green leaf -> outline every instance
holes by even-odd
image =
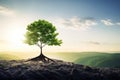
[[[34,45],[40,42],[40,43],[45,44],[50,46],[51,44],[51,46],[56,45],[60,46],[62,44],[62,40],[60,40],[57,38],[58,34],[57,32],[56,34],[56,27],[52,25],[53,24],[45,20],[37,20],[39,21],[35,21],[27,26],[26,30],[27,30],[25,35],[26,41],[25,39],[25,43],[30,45]]]

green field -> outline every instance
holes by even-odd
[[[111,53],[95,52],[61,52],[57,53],[58,52],[54,53],[46,53],[45,55],[51,58],[58,59],[70,62],[74,62],[74,63],[86,65],[94,67],[115,67],[120,68],[120,61],[119,63],[120,59],[120,53]],[[25,57],[23,56],[16,56],[11,54],[13,53],[9,53],[10,52],[6,53],[0,53],[0,60],[12,60],[21,59],[25,59]],[[20,54],[19,52],[15,54]],[[28,54],[27,52],[26,54]],[[33,57],[35,57],[34,55]],[[26,59],[28,59],[27,57]]]
[[[74,53],[70,52],[72,53],[58,53],[54,54],[54,58],[56,55],[56,58],[58,58],[62,60],[73,62],[78,64],[89,65],[87,66],[98,67],[110,67],[114,68],[112,67],[120,68],[120,53],[110,53],[96,52],[81,52],[77,53],[73,52]]]
[[[0,55],[0,60],[16,60],[21,59],[17,56],[16,56],[8,54],[4,53],[6,54],[2,53]]]
[[[45,54],[48,56],[52,58],[60,59],[63,60],[67,61],[72,62],[76,61],[78,59],[82,59],[87,57],[91,57],[103,55],[107,55],[108,53],[94,52],[62,52],[58,53],[53,53]]]
[[[94,67],[115,67],[120,68],[120,54],[118,53],[116,54],[104,54],[100,55],[90,56],[84,58],[80,58],[76,60],[75,59],[75,63],[86,65]]]

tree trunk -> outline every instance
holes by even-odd
[[[49,58],[44,55],[43,56],[42,48],[44,47],[40,46],[39,45],[40,51],[40,55],[34,58],[30,59],[30,60],[34,61],[38,61],[47,62],[52,61],[53,62],[55,61]]]
[[[41,46],[40,49],[40,55],[43,55],[42,48]]]

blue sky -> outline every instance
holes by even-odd
[[[120,9],[119,11],[120,6],[119,5],[120,1],[118,0],[113,0],[115,1],[109,0],[0,0],[1,5],[4,5],[13,9],[17,9],[16,10],[24,13],[35,14],[42,14],[43,16],[47,15],[45,16],[58,16],[67,17],[76,16],[76,15],[80,17],[93,16],[93,17],[95,16],[97,18],[114,18],[118,19],[119,13],[120,15]]]
[[[60,51],[64,52],[69,51],[76,51],[74,52],[82,51],[104,51],[108,52],[115,51],[120,51],[120,35],[119,37],[120,31],[120,4],[119,6],[120,2],[119,0],[0,0],[0,32],[1,32],[0,36],[1,44],[0,49],[1,51],[10,50],[14,50],[18,51],[21,50],[32,50],[33,47],[30,47],[21,42],[24,37],[25,29],[27,25],[35,20],[41,19],[45,19],[53,23],[56,27],[60,35],[59,36],[63,41],[63,43],[61,47],[45,47],[46,51]],[[6,46],[8,46],[9,49],[6,49]],[[15,44],[13,45],[12,45],[12,49],[10,44]]]

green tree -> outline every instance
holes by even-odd
[[[40,49],[40,55],[36,57],[31,59],[32,60],[40,60],[44,62],[51,60],[53,60],[49,58],[45,56],[44,56],[42,51],[43,47],[47,46],[45,45],[51,46],[56,45],[60,46],[62,44],[62,40],[60,40],[57,38],[58,34],[57,32],[56,34],[56,30],[55,26],[52,25],[52,24],[45,20],[37,20],[39,21],[34,21],[34,22],[28,25],[26,29],[27,29],[27,31],[25,35],[26,38],[25,43],[29,44],[30,45],[37,45]]]

